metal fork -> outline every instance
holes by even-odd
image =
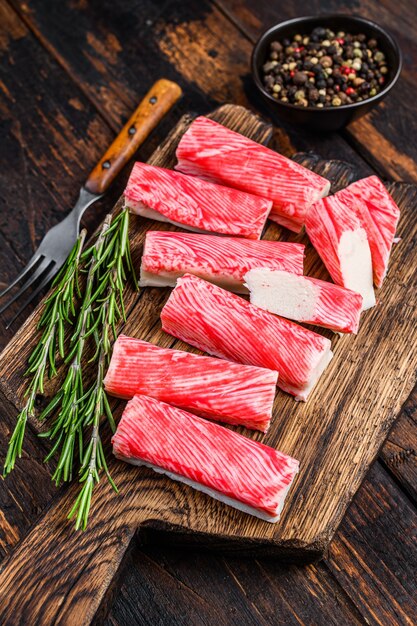
[[[4,311],[34,284],[36,287],[6,326],[7,329],[21,313],[55,276],[65,262],[78,237],[81,218],[87,208],[104,195],[113,180],[164,116],[181,96],[181,89],[176,83],[161,78],[151,88],[116,138],[95,167],[80,191],[78,199],[74,207],[67,217],[48,231],[42,240],[40,245],[25,267],[8,286],[0,294],[0,299],[22,280],[26,279],[17,292],[4,304],[0,307],[0,315]]]

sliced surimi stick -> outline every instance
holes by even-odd
[[[151,231],[147,233],[142,258],[140,278],[140,286],[175,286],[177,278],[185,273],[191,273],[238,293],[248,293],[243,284],[245,275],[252,267],[268,267],[274,269],[284,269],[301,275],[303,271],[304,248],[303,244],[262,240],[256,241],[241,238],[221,237],[191,233],[165,232]]]
[[[332,358],[331,343],[328,339],[285,319],[277,317],[251,304],[244,299],[190,274],[178,279],[177,284],[161,313],[162,326],[165,331],[211,354],[245,364],[250,364],[275,370],[279,373],[278,387],[305,401],[310,391]]]
[[[357,214],[336,194],[321,200],[313,205],[308,213],[306,221],[306,231],[313,245],[320,256],[335,283],[362,295],[364,310],[375,305],[375,297],[373,286],[371,254],[367,235]]]
[[[339,193],[341,198],[358,213],[363,227],[367,233],[372,259],[374,283],[376,287],[381,287],[387,272],[390,254],[400,215],[400,210],[380,180],[375,176],[370,176],[354,183]]]
[[[250,439],[219,425],[204,420],[182,410],[145,396],[135,396],[127,405],[112,440],[114,453],[117,458],[135,465],[144,465],[192,487],[244,512],[270,522],[278,521],[288,492],[299,468],[299,462],[288,455]]]
[[[122,398],[129,399],[138,394],[149,396],[209,418],[266,432],[270,423],[277,382],[277,372],[262,368],[234,363],[206,356],[201,356],[182,351],[162,348],[141,340],[121,335],[115,343],[109,368],[104,382],[106,391],[110,394]]]
[[[270,312],[292,320],[320,326],[342,333],[357,333],[363,300],[360,294],[328,282],[305,276],[299,276],[285,271],[264,269],[252,269],[245,276],[246,285],[249,289],[251,303]]]
[[[170,170],[136,162],[133,168],[124,193],[126,206],[134,213],[157,220],[171,223],[181,227],[199,232],[210,232],[256,239],[260,238],[272,205],[270,200],[222,186],[214,184]]]
[[[191,125],[181,139],[176,152],[178,162],[176,169],[187,174],[197,176],[273,200],[273,207],[270,215],[271,219],[294,231],[299,232],[303,226],[308,208],[320,198],[327,195],[330,189],[330,182],[292,160],[205,117],[198,117]]]

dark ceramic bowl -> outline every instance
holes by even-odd
[[[380,102],[394,86],[398,79],[402,68],[402,54],[396,42],[388,32],[373,22],[363,18],[347,15],[335,14],[331,15],[312,16],[297,18],[280,23],[268,29],[261,35],[254,48],[251,62],[253,78],[258,89],[269,105],[278,116],[291,123],[306,125],[312,130],[323,131],[332,131],[340,129],[366,113]],[[275,99],[265,90],[262,80],[262,67],[268,56],[270,43],[275,40],[282,41],[285,37],[291,39],[297,33],[309,35],[318,25],[336,31],[342,31],[352,34],[362,33],[378,40],[380,50],[385,53],[388,70],[386,86],[376,95],[361,102],[319,109],[312,107],[302,107],[287,103],[283,103]]]

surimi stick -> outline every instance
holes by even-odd
[[[366,232],[357,214],[341,199],[339,193],[321,200],[313,205],[308,213],[306,221],[306,231],[313,245],[320,256],[335,283],[362,295],[364,310],[375,305],[375,296],[373,288],[372,267],[371,253]]]
[[[279,520],[286,496],[299,469],[299,462],[291,457],[221,426],[197,417],[179,409],[145,396],[135,396],[127,405],[112,440],[114,453],[117,458],[138,466],[143,465],[193,487],[224,503],[269,522],[275,522]]]
[[[268,148],[239,134],[212,120],[201,116],[194,121],[181,139],[176,152],[178,163],[175,168],[182,172],[233,187],[272,200],[274,204],[269,218],[296,232],[300,231],[305,221],[306,214],[310,206],[320,198],[327,195],[330,189],[330,182],[312,171]]]
[[[360,294],[328,282],[305,276],[299,276],[285,271],[264,269],[252,269],[245,276],[246,285],[249,289],[251,303],[270,312],[295,321],[321,326],[337,332],[348,333],[357,333],[363,300]]]
[[[140,286],[175,286],[177,278],[185,273],[191,273],[238,293],[248,293],[243,284],[245,275],[251,268],[264,267],[275,269],[284,269],[297,274],[303,273],[304,248],[303,244],[262,240],[256,241],[241,238],[221,237],[191,233],[149,231],[146,235],[140,273]]]
[[[137,162],[133,168],[124,193],[125,205],[133,212],[145,217],[174,224],[183,228],[200,232],[210,232],[256,239],[260,238],[272,205],[270,200],[219,185],[214,184],[170,170]]]
[[[341,198],[358,213],[361,223],[367,234],[372,258],[374,285],[380,288],[387,273],[390,254],[400,215],[400,210],[380,180],[375,176],[370,176],[354,183],[339,193]]]
[[[287,320],[273,315],[251,304],[244,299],[190,274],[187,274],[177,280],[177,284],[161,313],[161,318],[163,330],[186,342],[213,355],[246,364],[250,364],[275,370],[279,373],[278,386],[301,400],[306,400],[310,391],[332,358],[331,344],[328,339]]]
[[[129,399],[138,394],[149,396],[209,418],[266,432],[270,423],[277,382],[277,372],[267,369],[234,363],[206,356],[201,356],[182,351],[162,348],[141,340],[121,335],[115,343],[111,360],[104,382],[106,391],[110,394],[122,398]]]

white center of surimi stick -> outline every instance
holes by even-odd
[[[246,285],[250,291],[252,304],[276,314],[297,321],[304,321],[313,319],[316,311],[316,304],[319,297],[319,288],[301,276],[278,270],[265,269],[251,269],[245,276]]]
[[[371,254],[366,233],[364,229],[360,228],[354,231],[347,231],[343,232],[338,244],[338,254],[343,281],[344,286],[362,295],[363,299],[363,310],[373,307],[376,303],[373,285],[373,278]]]

